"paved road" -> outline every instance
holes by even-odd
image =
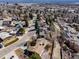
[[[50,56],[47,51],[43,50],[46,52],[43,52],[43,54],[41,56],[42,59],[50,59]]]

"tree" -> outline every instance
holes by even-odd
[[[46,14],[45,19],[46,17],[45,21],[48,26],[49,23],[48,22],[49,18]]]
[[[31,42],[30,43],[31,46],[35,46],[36,44],[36,40],[34,40]]]
[[[48,26],[49,24],[49,27],[52,23],[53,19],[51,15],[47,15],[46,18],[46,22]]]
[[[29,13],[29,18],[32,19],[33,19],[33,14],[31,13]]]
[[[53,19],[51,15],[48,15],[48,19],[47,19],[50,30],[55,31],[54,24],[54,17]]]
[[[40,28],[38,22],[40,21],[36,20],[35,23],[35,28],[37,36],[38,37],[40,37]]]
[[[28,19],[27,21],[28,16],[26,14],[24,15],[25,27],[28,27],[29,26]]]
[[[41,20],[40,19],[40,14],[37,14],[37,19]]]
[[[20,28],[17,33],[18,34],[24,35],[23,34],[25,33],[25,29],[24,28]]]
[[[57,15],[55,13],[54,18],[57,19]]]
[[[41,59],[40,55],[34,52],[29,58],[30,59]]]

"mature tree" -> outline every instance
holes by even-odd
[[[37,36],[38,37],[40,37],[40,27],[38,23],[40,22],[37,20],[35,22],[35,28]]]
[[[28,20],[28,16],[26,14],[24,15],[25,27],[28,27],[29,25]]]
[[[29,18],[32,19],[33,19],[33,14],[31,13],[29,13]]]
[[[48,22],[49,18],[46,14],[45,17],[47,19],[45,19],[47,26],[49,23]]]
[[[20,28],[17,32],[18,35],[23,35],[25,33],[25,29],[24,28]]]

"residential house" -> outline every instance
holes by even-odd
[[[3,26],[11,26],[11,24],[12,18],[8,17],[6,18],[4,18],[3,22]]]
[[[0,32],[0,37],[3,41],[6,37],[8,37],[12,35],[8,35],[10,34],[6,32]]]
[[[3,22],[3,20],[0,20],[0,26],[2,26]]]
[[[25,25],[25,21],[15,21],[15,20],[11,22],[11,26],[17,26],[15,25],[20,24],[24,26]]]

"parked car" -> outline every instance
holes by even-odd
[[[2,46],[4,45],[0,44],[0,48],[4,47]]]

